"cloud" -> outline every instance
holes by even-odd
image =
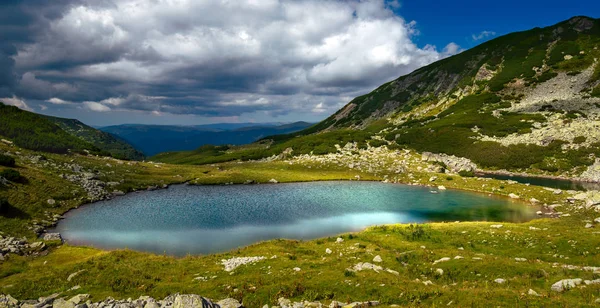
[[[22,23],[11,37],[4,58],[0,52],[0,62],[8,61],[4,67],[0,64],[0,81],[10,78],[9,95],[49,102],[48,108],[78,108],[96,111],[137,111],[162,114],[194,114],[212,117],[230,117],[255,112],[263,112],[272,116],[296,113],[330,114],[354,96],[362,94],[385,82],[435,61],[461,51],[458,45],[451,43],[440,52],[431,46],[420,48],[411,40],[419,34],[417,22],[405,20],[393,12],[401,6],[398,1],[370,0],[329,1],[313,0],[166,1],[144,0],[115,0],[108,1],[58,0],[49,2],[21,3],[0,8],[15,11],[13,23]]]
[[[483,31],[478,34],[472,34],[472,37],[473,41],[477,41],[487,39],[496,35],[496,32],[492,31]]]
[[[47,102],[57,105],[61,105],[72,104],[72,102],[66,101],[59,98],[54,97],[49,99],[48,98]]]
[[[89,110],[99,112],[106,112],[111,110],[111,108],[100,103],[91,101],[85,101],[84,103],[83,101],[83,106]]]
[[[2,102],[5,104],[15,106],[21,109],[29,111],[33,111],[33,109],[29,107],[26,103],[24,99],[19,98],[15,96],[11,97],[3,98],[0,98],[0,102]]]

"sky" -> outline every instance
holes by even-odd
[[[27,110],[50,115],[78,119],[87,124],[98,126],[128,123],[186,125],[226,122],[268,122],[319,121],[332,114],[355,97],[369,92],[379,85],[426,65],[507,33],[551,25],[577,15],[600,18],[600,1],[589,0],[571,1],[522,1],[331,0],[0,0],[0,101]]]

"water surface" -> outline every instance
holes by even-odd
[[[481,194],[450,190],[431,193],[430,188],[372,182],[311,182],[285,184],[265,185],[200,186],[182,185],[173,186],[168,189],[130,194],[110,200],[99,202],[68,212],[56,228],[69,243],[77,245],[89,245],[105,249],[120,248],[129,248],[137,250],[178,255],[222,252],[261,241],[278,238],[299,239],[312,239],[352,231],[357,231],[372,225],[415,222],[480,220],[522,222],[533,218],[537,209],[509,199],[489,197]]]
[[[475,176],[486,178],[491,178],[501,180],[512,180],[521,183],[547,187],[564,190],[576,190],[580,191],[595,190],[600,190],[600,183],[594,183],[561,179],[557,179],[540,177],[533,177],[514,175],[495,174],[489,173],[479,173]]]

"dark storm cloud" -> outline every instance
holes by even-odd
[[[10,98],[16,104],[27,106],[27,100],[47,102],[43,108],[79,108],[99,112],[126,110],[163,114],[193,114],[224,117],[260,111],[274,116],[294,112],[331,113],[351,97],[444,56],[432,48],[421,49],[412,43],[415,24],[406,22],[389,9],[390,2],[379,0],[328,1],[306,0],[299,1],[283,0],[240,1],[82,0],[26,0],[22,1],[4,1],[0,8],[0,30],[4,39],[0,46],[0,97]]]

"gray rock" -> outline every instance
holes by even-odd
[[[52,308],[75,308],[76,304],[70,301],[67,301],[61,298],[54,300]]]
[[[42,239],[46,241],[62,241],[62,237],[61,237],[60,233],[45,233],[42,235]]]
[[[574,278],[576,279],[564,279],[559,281],[555,283],[551,286],[551,290],[557,292],[562,292],[573,288],[582,283],[582,279],[578,278]]]
[[[231,298],[226,298],[228,299],[224,299],[216,303],[222,308],[237,308],[242,307],[242,304],[240,303],[235,299]]]
[[[79,294],[74,296],[68,301],[73,303],[76,305],[80,304],[84,302],[89,298],[89,294]],[[79,272],[81,272],[80,270]]]

